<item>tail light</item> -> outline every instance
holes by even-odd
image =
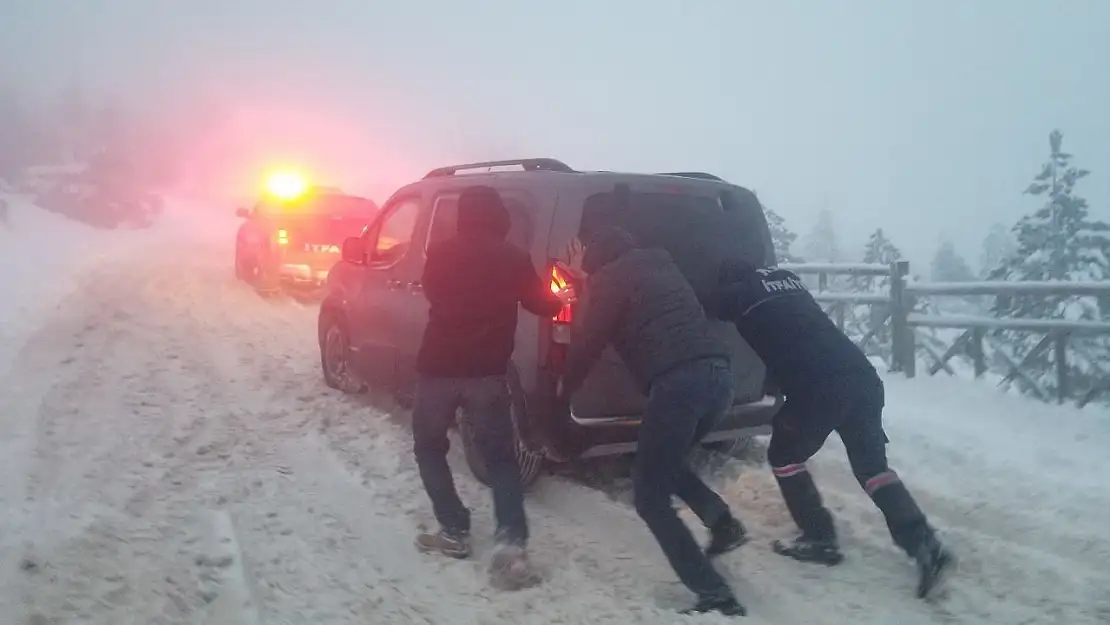
[[[553,349],[549,351],[550,364],[557,370],[561,370],[561,365],[565,352],[565,347],[571,343],[571,325],[573,321],[573,304],[566,304],[552,317],[551,332],[551,340]],[[577,285],[574,274],[564,266],[556,263],[551,266],[550,277],[550,289],[553,294],[558,294]]]
[[[558,294],[570,288],[573,284],[569,271],[555,263],[551,269],[550,289],[553,294]],[[573,312],[570,304],[566,304],[553,318],[553,321],[559,324],[571,324],[573,320]]]
[[[284,246],[288,245],[288,234],[287,230],[283,229],[279,229],[276,235],[276,239],[279,246]]]

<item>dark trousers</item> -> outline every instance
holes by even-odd
[[[832,432],[837,432],[843,442],[855,477],[883,514],[894,542],[912,556],[931,531],[926,518],[898,476],[889,466],[886,453],[887,437],[882,426],[882,412],[885,400],[881,381],[864,378],[859,380],[842,380],[814,387],[807,393],[790,395],[775,420],[767,456],[791,516],[808,539],[836,541],[836,534],[831,513],[823,505],[821,497],[805,464],[823,445]]]
[[[710,526],[732,516],[725,502],[689,468],[688,459],[691,448],[706,435],[731,404],[733,393],[733,379],[727,361],[712,359],[690,362],[659,377],[652,384],[640,432],[633,476],[635,508],[660,545],[669,562],[682,582],[700,597],[731,597],[730,591],[672,505],[672,495],[685,501],[704,524]]]
[[[470,532],[470,513],[459,498],[447,460],[449,446],[448,431],[459,408],[463,408],[479,452],[484,460],[490,477],[497,526],[496,541],[523,546],[528,540],[528,531],[511,412],[511,398],[506,376],[475,378],[438,378],[423,376],[418,380],[413,418],[414,452],[424,486],[431,500],[436,518],[443,530],[454,535]]]

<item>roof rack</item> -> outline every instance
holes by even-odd
[[[469,163],[443,167],[434,169],[424,176],[425,179],[453,176],[460,171],[474,169],[483,169],[506,166],[519,165],[526,171],[549,171],[567,173],[571,173],[575,171],[563,162],[553,158],[532,158],[528,159],[515,159]]]
[[[656,174],[661,175],[682,177],[725,182],[722,178],[712,174],[703,172],[668,172]]]

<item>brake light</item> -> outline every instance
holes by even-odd
[[[561,268],[557,265],[553,265],[551,269],[550,289],[553,294],[558,294],[570,288],[572,283],[568,272]],[[573,313],[571,304],[567,304],[551,319],[558,324],[570,324],[573,320]]]
[[[288,245],[288,232],[284,229],[279,229],[276,234],[276,238],[278,245],[283,246]]]

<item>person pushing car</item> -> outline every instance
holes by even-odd
[[[886,452],[887,438],[881,422],[885,400],[882,380],[864,353],[828,317],[797,275],[779,267],[757,267],[734,260],[722,264],[718,288],[706,304],[708,314],[731,322],[766,365],[769,373],[781,386],[787,401],[774,420],[767,456],[789,512],[802,533],[792,543],[774,542],[775,552],[801,561],[835,565],[843,560],[831,513],[825,506],[806,464],[834,431],[840,435],[856,479],[883,514],[894,542],[916,561],[918,569],[917,596],[926,598],[951,568],[954,558],[941,542],[897,473],[889,467]]]
[[[437,532],[418,534],[415,545],[423,552],[438,552],[458,559],[470,556],[470,512],[460,501],[447,460],[448,430],[461,406],[490,475],[496,520],[495,549],[490,571],[492,584],[502,589],[518,589],[540,581],[527,563],[525,548],[529,536],[515,443],[507,375],[517,327],[518,305],[539,316],[554,316],[573,295],[570,289],[556,296],[539,277],[528,254],[505,240],[511,227],[510,216],[497,190],[484,185],[465,188],[458,199],[457,235],[428,249],[422,283],[429,306],[429,318],[417,357],[418,377],[413,415],[414,451],[419,471],[440,528]]]
[[[730,551],[745,541],[745,530],[719,495],[709,488],[687,465],[688,454],[732,404],[733,389],[729,347],[711,333],[710,323],[692,287],[665,249],[638,249],[631,234],[619,228],[606,225],[587,235],[582,270],[588,275],[587,290],[589,301],[579,325],[574,328],[559,393],[567,404],[607,345],[612,343],[648,399],[642,418],[633,474],[635,506],[681,581],[699,597],[696,605],[689,612],[716,612],[739,616],[746,612],[708,558]],[[704,553],[671,504],[674,494],[685,501],[710,531],[711,539]]]

